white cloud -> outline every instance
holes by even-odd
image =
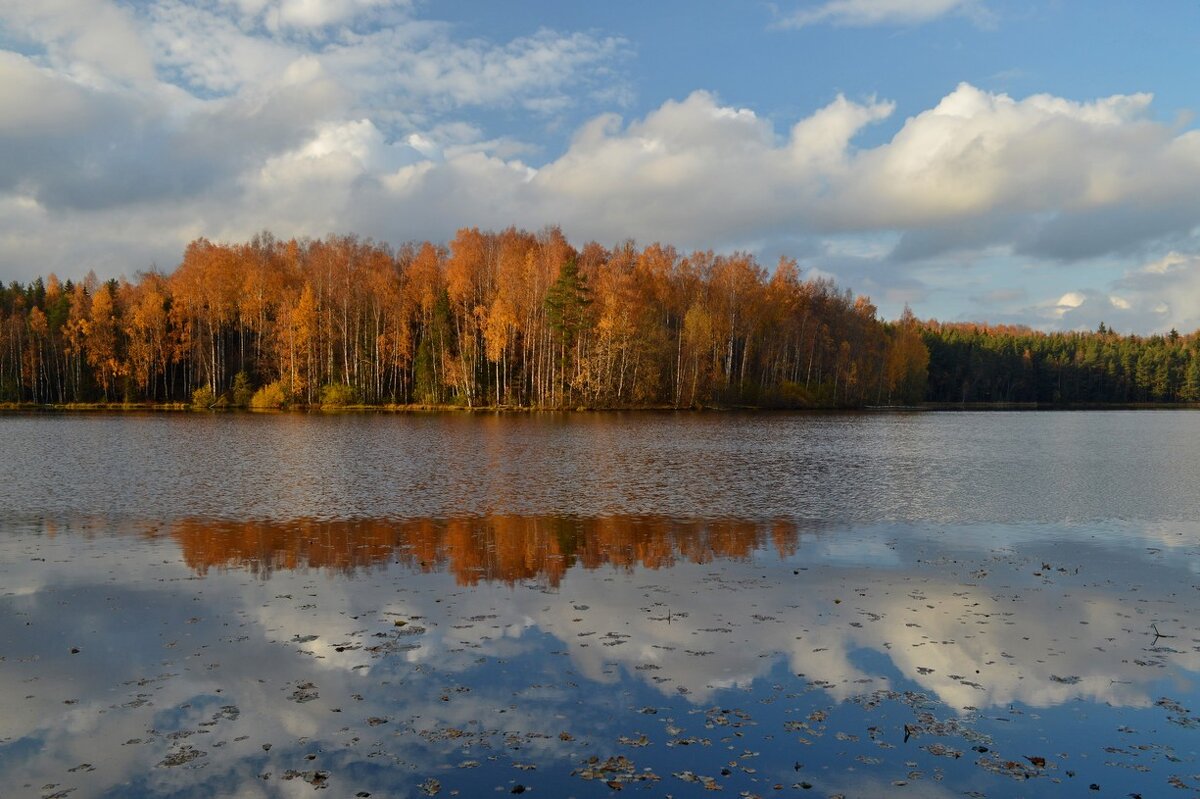
[[[1148,95],[1119,96],[1081,103],[1041,94],[1020,101],[962,84],[932,108],[908,119],[890,141],[861,151],[852,142],[863,127],[888,117],[894,106],[881,100],[858,103],[840,97],[783,133],[750,109],[728,106],[704,91],[665,104],[641,119],[628,122],[603,114],[580,128],[565,152],[536,170],[512,158],[519,146],[474,147],[482,132],[470,125],[450,124],[409,131],[391,146],[386,122],[358,104],[335,76],[352,73],[353,66],[308,55],[291,62],[273,83],[260,78],[231,98],[203,103],[179,121],[153,106],[140,106],[171,145],[162,154],[177,158],[183,141],[213,160],[203,171],[238,175],[243,187],[290,164],[303,176],[315,162],[310,152],[330,130],[374,130],[372,147],[387,158],[351,158],[326,178],[345,182],[345,191],[363,191],[396,219],[424,224],[374,231],[375,235],[438,236],[461,224],[561,224],[578,236],[611,241],[630,236],[677,241],[683,246],[733,246],[784,231],[835,234],[906,230],[900,245],[928,258],[947,248],[1007,247],[1047,258],[1098,249],[1106,234],[1085,224],[1098,215],[1113,214],[1125,219],[1122,243],[1152,240],[1171,228],[1181,233],[1200,221],[1195,203],[1183,203],[1200,180],[1200,139],[1148,119]],[[20,108],[34,108],[19,92],[63,97],[36,113],[97,113],[114,98],[95,97],[11,55],[0,67],[21,78],[0,96]],[[520,92],[525,67],[495,67],[486,57],[433,91],[462,102],[484,102]],[[346,193],[293,200],[314,204],[314,219],[352,229],[361,216]],[[509,85],[482,91],[464,75],[510,74]],[[45,193],[45,173],[33,168],[21,174],[27,193]],[[273,224],[270,214],[256,203],[254,227]],[[245,143],[217,135],[232,125]],[[345,208],[329,208],[330,196],[346,197]],[[423,157],[431,160],[417,171],[406,167]],[[336,147],[319,160],[328,165]]]
[[[980,0],[829,0],[814,6],[809,5],[783,17],[779,23],[779,27],[798,28],[821,23],[846,26],[909,25],[921,24],[951,14],[965,14],[980,22],[988,21],[992,17]]]
[[[148,37],[155,47],[157,64],[185,86],[199,92],[230,94],[244,86],[273,81],[292,64],[305,56],[305,49],[272,37],[257,35],[244,29],[238,21],[211,8],[177,0],[160,0],[148,9],[149,26]]]
[[[351,24],[362,18],[387,10],[406,11],[412,6],[410,0],[219,0],[221,5],[236,12],[243,24],[256,23],[263,24],[271,31],[292,30],[310,32],[315,29],[342,24]]]
[[[893,231],[925,232],[924,257],[949,247],[963,250],[1000,244],[1045,258],[1081,257],[1151,240],[1170,230],[1185,231],[1200,220],[1195,203],[1186,203],[1200,174],[1200,140],[1192,133],[1179,133],[1146,117],[1149,95],[1119,96],[1081,103],[1042,94],[1020,100],[962,84],[931,109],[908,119],[890,142],[860,151],[852,143],[863,127],[886,117],[894,106],[883,102],[853,103],[842,97],[792,127],[789,138],[780,136],[770,122],[748,110],[726,107],[710,94],[699,92],[682,101],[669,101],[643,119],[626,124],[613,115],[599,117],[581,129],[565,154],[542,168],[532,183],[548,195],[547,205],[569,210],[554,217],[583,235],[614,239],[629,235],[700,244],[735,244],[783,228],[821,233]],[[1089,228],[1087,222],[1107,213],[1127,219],[1118,241]]]
[[[406,0],[279,0],[266,5],[264,15],[268,25],[274,27],[314,28],[350,20],[363,12],[384,7],[408,7]]]
[[[831,170],[845,164],[851,139],[866,125],[889,117],[895,110],[895,103],[873,101],[866,105],[854,104],[840,94],[834,102],[798,123],[792,128],[792,148],[795,158],[802,162],[808,162]]]
[[[0,27],[16,35],[43,45],[51,62],[77,79],[89,82],[144,82],[153,78],[154,72],[151,54],[145,44],[131,11],[109,0],[5,0]]]
[[[1079,307],[1086,299],[1082,293],[1075,291],[1067,293],[1060,297],[1056,304],[1057,308],[1070,309]]]
[[[890,143],[863,154],[843,196],[854,206],[872,208],[876,226],[891,227],[921,225],[1000,212],[1082,211],[1114,203],[1141,187],[1141,158],[1164,159],[1171,143],[1169,130],[1142,119],[1151,99],[1149,95],[1116,96],[1082,104],[1047,95],[1036,95],[1020,101],[962,83],[933,108],[908,119]]]
[[[450,26],[400,15],[384,24],[360,31],[341,29],[331,36],[296,35],[256,21],[302,12],[315,18],[359,8],[396,7],[394,3],[360,0],[356,2],[289,3],[266,5],[260,14],[238,15],[234,9],[178,0],[157,0],[147,11],[147,37],[154,45],[157,65],[185,86],[202,94],[226,95],[274,81],[297,62],[309,62],[354,92],[362,105],[388,120],[416,115],[428,118],[462,106],[495,106],[515,103],[548,115],[576,105],[574,94],[609,91],[623,82],[607,66],[622,57],[625,47],[623,40],[578,32],[559,33],[545,28],[500,44],[482,39],[457,40]]]
[[[1142,266],[1138,271],[1143,275],[1152,276],[1178,274],[1195,269],[1196,264],[1194,257],[1175,252],[1170,252],[1161,258],[1157,259]]]

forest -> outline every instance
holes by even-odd
[[[239,245],[194,240],[170,275],[151,270],[132,280],[61,282],[54,276],[0,289],[0,401],[12,403],[176,403],[199,407],[433,406],[549,408],[844,407],[918,401],[924,392],[927,353],[915,318],[884,324],[869,301],[838,290],[829,279],[802,279],[795,262],[784,258],[769,273],[748,254],[680,253],[666,245],[573,248],[560,230],[485,232],[461,229],[446,247],[427,242],[391,247],[351,236],[282,242],[265,233]]]
[[[1200,402],[1200,334],[1181,335],[1173,329],[1167,335],[1120,335],[1101,324],[1096,331],[1047,333],[1020,327],[925,322],[921,327],[929,355],[927,401],[945,403],[1035,403],[1048,406],[1146,403],[1165,404]]]
[[[920,321],[907,311],[895,322],[880,320],[875,306],[824,278],[803,278],[795,261],[783,258],[769,271],[747,253],[680,252],[665,244],[573,247],[558,228],[539,231],[461,229],[448,244],[408,243],[397,248],[353,236],[281,241],[265,232],[244,243],[191,242],[173,272],[147,271],[129,279],[60,281],[53,275],[0,288],[0,403],[37,405],[162,404],[196,408],[435,407],[498,408],[846,408],[944,403],[1171,403],[1200,401],[1200,336],[1121,336],[1103,326],[1095,332],[1045,333],[1026,328]]]

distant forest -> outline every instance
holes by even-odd
[[[666,245],[573,248],[559,230],[485,232],[462,229],[447,246],[419,242],[395,248],[350,236],[284,242],[264,233],[241,245],[192,241],[173,273],[145,272],[134,280],[61,282],[54,276],[0,288],[0,402],[44,404],[95,403],[177,403],[200,407],[430,406],[563,408],[688,407],[854,407],[942,402],[1132,403],[1200,401],[1200,336],[1122,336],[1110,331],[1047,334],[1023,328],[921,322],[907,312],[896,322],[880,321],[870,300],[839,290],[829,279],[803,279],[795,262],[784,257],[769,273],[750,254],[681,253]]]
[[[1120,335],[1101,324],[1097,331],[1044,333],[1021,327],[929,322],[920,324],[929,355],[928,382],[925,396],[928,401],[948,403],[1004,402],[1048,404],[1115,404],[1200,402],[1200,332],[1183,335],[1172,329],[1167,335]]]

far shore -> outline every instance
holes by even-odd
[[[654,406],[614,406],[592,407],[469,406],[453,404],[395,404],[295,405],[279,408],[217,407],[199,408],[189,403],[105,402],[59,403],[48,404],[0,402],[0,413],[142,412],[159,413],[176,412],[199,413],[263,413],[268,414],[313,413],[333,414],[340,413],[490,413],[509,414],[619,412],[743,412],[818,412],[906,413],[927,412],[1109,410],[1200,410],[1200,403],[1068,403],[1058,404],[1026,402],[923,403],[916,405],[875,405],[860,407],[776,407],[708,405],[696,407]]]

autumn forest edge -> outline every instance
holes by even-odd
[[[53,276],[0,288],[0,403],[46,405],[81,403],[173,403],[195,407],[433,406],[550,408],[723,407],[833,408],[922,403],[1183,403],[1200,401],[1200,334],[1136,336],[1109,331],[1046,333],[1025,328],[916,320],[908,311],[897,321],[881,321],[870,299],[839,290],[829,278],[803,277],[795,261],[783,258],[769,271],[748,254],[681,253],[666,244],[573,247],[559,229],[487,231],[461,229],[446,247],[427,242],[392,247],[353,236],[281,241],[264,232],[246,243],[191,242],[173,272],[145,271],[133,280],[61,282]]]

